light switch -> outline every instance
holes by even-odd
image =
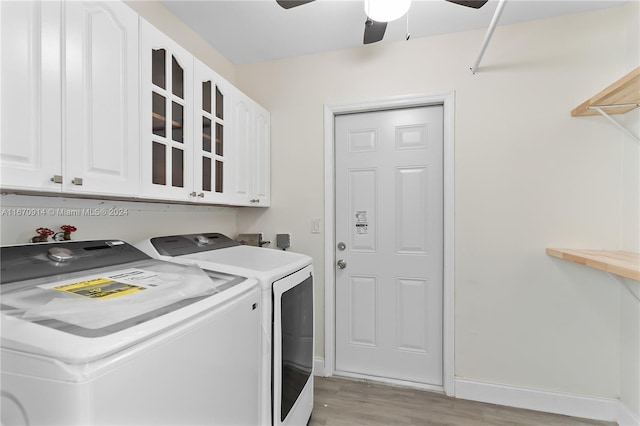
[[[320,219],[318,218],[314,218],[311,222],[311,233],[314,234],[320,234],[321,232],[320,223]]]

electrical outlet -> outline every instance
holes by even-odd
[[[281,249],[285,250],[290,247],[290,234],[276,234],[276,246]]]

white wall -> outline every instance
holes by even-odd
[[[626,279],[622,282],[628,286],[629,291],[621,290],[620,299],[620,399],[635,416],[640,420],[640,310],[639,306],[640,294],[640,282]],[[622,146],[622,157],[620,166],[622,194],[620,207],[622,218],[622,224],[620,238],[620,248],[626,250],[640,252],[640,145],[623,135],[620,142]],[[626,26],[627,47],[626,60],[629,69],[640,64],[640,49],[637,44],[640,39],[640,24]],[[636,109],[631,113],[627,113],[620,121],[636,135],[640,137],[640,110]],[[634,9],[629,10],[632,16],[640,17],[640,2],[632,2]]]
[[[235,238],[236,232],[236,209],[227,207],[193,206],[139,202],[130,202],[34,196],[8,195],[1,195],[0,201],[2,212],[0,219],[1,230],[0,245],[26,244],[36,234],[35,230],[43,226],[59,233],[60,226],[70,224],[79,228],[72,236],[72,240],[111,239],[121,239],[131,243],[153,236],[205,232],[219,232]]]
[[[572,118],[569,111],[635,67],[626,61],[629,51],[638,51],[638,40],[628,36],[628,28],[638,27],[637,3],[620,8],[499,27],[475,76],[469,72],[485,31],[471,31],[236,67],[236,85],[271,111],[272,124],[272,209],[247,209],[238,212],[238,226],[272,233],[291,232],[293,249],[313,256],[316,267],[317,357],[324,357],[324,236],[310,233],[310,219],[324,217],[323,105],[402,95],[456,90],[455,135],[456,198],[455,369],[457,377],[575,394],[618,398],[625,360],[621,359],[621,288],[605,274],[545,256],[544,247],[576,247],[618,249],[623,245],[637,250],[638,240],[626,233],[637,225],[637,218],[622,206],[624,196],[638,192],[637,162],[621,163],[634,148],[623,148],[620,132],[601,117]],[[637,389],[631,389],[631,399],[637,397]],[[636,403],[628,403],[637,413]]]

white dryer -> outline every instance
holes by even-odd
[[[117,240],[101,240],[1,247],[2,274],[1,279],[1,419],[3,425],[249,425],[258,423],[261,317],[261,293],[256,280],[224,273],[152,259],[132,246]]]
[[[262,290],[262,340],[261,403],[261,425],[306,425],[310,418],[313,406],[314,307],[312,259],[305,255],[278,250],[241,245],[235,241],[219,233],[203,233],[150,238],[135,245],[154,258],[185,264],[195,263],[205,270],[214,270],[258,279]]]

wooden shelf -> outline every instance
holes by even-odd
[[[552,248],[547,248],[546,253],[551,256],[577,263],[613,274],[640,281],[640,253],[621,251],[599,250]]]
[[[598,115],[598,111],[588,108],[591,106],[627,105],[616,107],[606,107],[607,114],[621,114],[637,108],[640,101],[640,66],[629,73],[571,111],[571,116],[581,116]]]

